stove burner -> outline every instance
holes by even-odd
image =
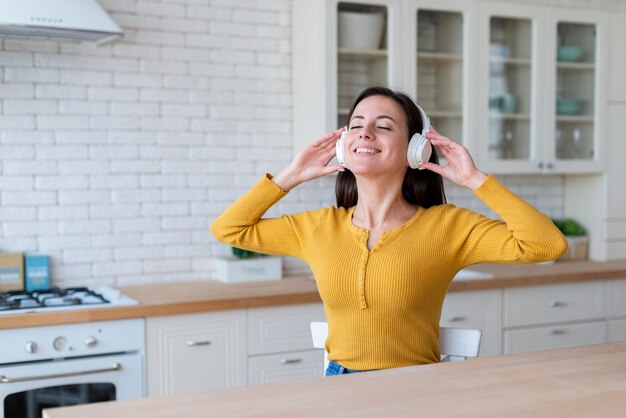
[[[97,292],[86,287],[74,287],[65,289],[55,288],[43,291],[25,292],[27,291],[14,291],[0,294],[0,311],[39,308],[67,306],[82,305],[93,305],[106,304],[111,302]]]

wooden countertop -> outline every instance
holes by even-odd
[[[267,384],[189,394],[52,409],[44,411],[43,418],[101,418],[170,417],[203,418],[207,416],[226,417],[295,417],[342,416],[377,417],[385,416],[402,417],[427,416],[438,417],[486,417],[490,416],[527,417],[567,416],[610,417],[622,416],[626,410],[626,341],[604,344],[405,368],[305,380],[294,382]]]
[[[11,315],[0,315],[0,329],[130,318],[159,316],[255,307],[320,302],[315,282],[308,276],[295,276],[276,281],[257,282],[241,284],[227,284],[214,280],[134,286],[119,288],[122,292],[138,300],[139,305],[114,308],[99,308],[88,310],[35,313]],[[452,281],[449,292],[470,291],[523,286],[626,278],[626,260],[613,262],[565,262],[546,265],[486,265],[474,266],[469,269],[494,274],[491,278]]]

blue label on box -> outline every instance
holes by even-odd
[[[27,291],[45,290],[50,288],[49,263],[49,257],[40,255],[27,255],[25,258],[25,287]]]

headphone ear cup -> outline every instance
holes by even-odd
[[[408,145],[407,154],[407,159],[409,166],[413,169],[420,168],[421,164],[428,161],[432,153],[432,146],[427,138],[422,135],[416,132],[411,138]]]
[[[345,142],[345,138],[347,135],[347,131],[343,131],[340,138],[336,143],[336,157],[339,163],[343,166],[347,168],[347,164],[346,164],[344,152]]]

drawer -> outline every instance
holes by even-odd
[[[606,323],[604,321],[581,324],[559,325],[527,329],[511,330],[504,331],[504,354],[511,354],[583,345],[593,344],[597,344],[606,342]]]
[[[604,318],[606,314],[604,287],[606,282],[593,282],[572,284],[539,286],[523,288],[515,288],[505,289],[503,302],[504,308],[503,324],[505,328],[511,327],[572,321],[589,320]]]
[[[443,305],[440,322],[440,326],[445,327],[481,329],[482,333],[480,356],[501,355],[502,304],[501,290],[489,290],[487,291],[463,292],[452,292],[447,294]]]
[[[619,320],[611,320],[607,322],[608,326],[608,342],[622,341],[626,341],[626,319],[621,319]]]
[[[608,317],[621,316],[626,316],[626,280],[610,280],[605,283],[607,283],[608,311]]]
[[[289,305],[277,307],[257,308],[248,310],[248,354],[252,355],[276,353],[301,350],[307,350],[313,348],[310,327],[310,321],[326,321],[322,303],[313,303],[311,304]]]
[[[256,356],[248,358],[248,384],[258,384],[280,382],[323,377],[324,357],[323,350],[313,349],[314,350],[299,351],[287,353]]]

